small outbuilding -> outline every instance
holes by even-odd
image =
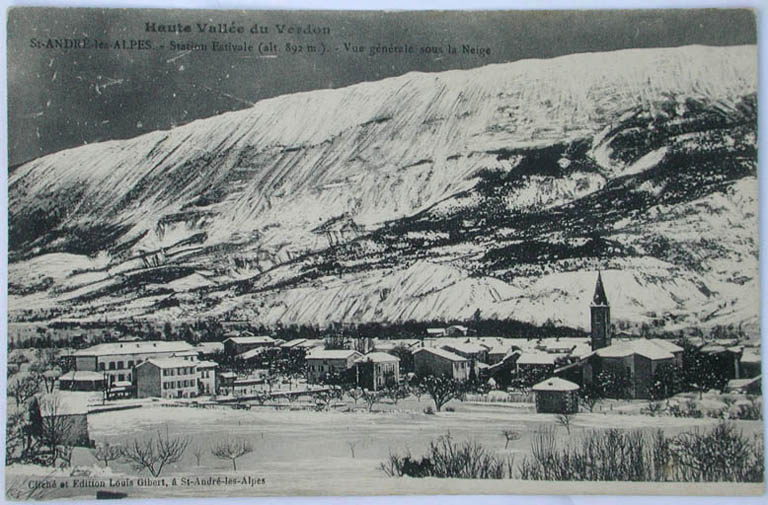
[[[556,377],[552,377],[533,386],[532,390],[535,392],[536,413],[572,414],[578,412],[578,394],[579,386],[572,382]]]

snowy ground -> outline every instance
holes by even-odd
[[[556,423],[553,415],[535,414],[530,404],[487,404],[450,402],[455,411],[429,415],[423,414],[422,409],[431,403],[424,398],[419,402],[410,398],[395,406],[383,404],[374,408],[387,411],[368,413],[360,403],[360,410],[352,412],[329,411],[325,412],[294,411],[255,406],[250,410],[238,410],[222,407],[208,409],[185,407],[148,406],[130,411],[101,413],[89,416],[90,435],[97,442],[123,443],[167,428],[171,436],[181,434],[191,437],[192,442],[183,459],[162,472],[168,485],[147,487],[137,484],[137,477],[147,477],[121,462],[111,463],[113,475],[131,476],[134,485],[123,490],[131,497],[168,496],[359,494],[458,493],[503,493],[536,492],[532,484],[509,480],[493,482],[475,481],[389,478],[378,467],[390,453],[409,450],[415,455],[422,455],[430,441],[449,432],[457,440],[474,439],[501,455],[514,455],[519,458],[529,451],[532,434],[543,425]],[[694,427],[706,428],[715,424],[716,420],[595,413],[577,415],[572,422],[570,436],[562,426],[556,429],[561,441],[578,436],[580,432],[590,428],[662,429],[669,435]],[[238,459],[238,473],[232,472],[231,462],[215,459],[208,450],[212,443],[227,436],[247,438],[253,442],[254,452]],[[181,478],[227,476],[241,479],[235,484],[195,484],[183,487]],[[77,449],[72,464],[76,466],[92,466],[97,464],[87,449]],[[69,489],[56,489],[55,495],[94,497],[95,489]],[[761,421],[740,421],[736,424],[747,434],[763,432]],[[519,430],[522,437],[504,448],[503,428]],[[199,467],[190,448],[197,445],[204,448]],[[646,492],[675,492],[674,485],[649,488]],[[629,484],[605,489],[612,493],[635,490]],[[29,470],[10,468],[10,477],[26,474]],[[701,492],[717,493],[704,485]],[[242,482],[249,477],[261,483]]]

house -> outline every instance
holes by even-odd
[[[218,363],[211,361],[197,361],[196,364],[197,373],[198,391],[198,395],[213,395],[217,394],[216,372],[218,367]]]
[[[183,356],[184,359],[191,360],[196,359],[197,353],[194,347],[183,341],[142,341],[138,342],[120,342],[100,344],[76,351],[72,355],[74,359],[74,367],[76,371],[86,371],[106,373],[108,384],[118,382],[133,382],[134,369],[138,364],[149,359],[159,359]]]
[[[446,336],[446,329],[444,328],[427,328],[426,331],[427,337],[435,338],[440,337]]]
[[[458,325],[450,325],[445,330],[445,336],[466,336],[469,334],[469,330],[466,326]]]
[[[744,347],[739,363],[739,372],[740,370],[739,378],[752,378],[761,375],[761,362],[760,347]]]
[[[103,372],[79,371],[73,370],[62,375],[58,378],[59,384],[59,389],[63,391],[104,391],[106,387],[106,377]]]
[[[488,359],[488,347],[481,344],[467,341],[468,342],[462,342],[445,344],[440,347],[443,349],[471,360],[487,363]]]
[[[464,357],[443,349],[435,348],[422,348],[417,350],[413,353],[415,373],[421,376],[433,375],[438,376],[442,375],[450,377],[457,380],[466,380],[469,378],[470,364],[470,360]]]
[[[389,386],[398,384],[400,377],[400,358],[383,352],[371,352],[361,357],[355,364],[356,367],[357,385],[366,389],[376,391]]]
[[[198,396],[198,380],[196,363],[180,358],[151,358],[136,366],[136,389],[138,398],[158,397],[167,398],[188,398]]]
[[[275,345],[274,339],[268,336],[237,336],[235,337],[229,337],[223,341],[224,348],[224,352],[229,355],[237,355],[256,348],[265,347],[271,347]]]
[[[626,341],[621,341],[606,347],[600,348],[585,360],[583,380],[585,384],[590,384],[596,381],[599,373],[604,370],[609,370],[614,374],[624,377],[628,383],[628,387],[625,393],[628,397],[646,399],[651,398],[651,388],[655,380],[656,374],[665,366],[673,367],[682,365],[682,348],[670,342],[660,339],[641,339]],[[673,390],[667,393],[672,394]]]
[[[229,394],[233,393],[234,389],[234,384],[237,378],[237,373],[229,371],[230,372],[224,372],[218,373],[216,378],[218,389],[217,393],[222,392],[225,394]]]
[[[529,387],[538,382],[544,378],[552,375],[555,368],[557,356],[553,354],[542,352],[523,352],[516,362],[516,374],[522,385]]]
[[[200,359],[205,359],[224,352],[224,346],[222,342],[201,342],[194,348],[197,352]]]
[[[340,374],[352,368],[355,362],[364,355],[354,350],[321,350],[315,349],[306,355],[307,369],[307,383],[320,383],[328,374]]]
[[[535,401],[537,413],[569,414],[578,412],[578,391],[580,388],[577,384],[557,377],[552,377],[534,385],[532,389],[535,394]]]
[[[744,379],[733,379],[728,382],[726,388],[726,392],[747,394],[754,395],[761,395],[761,375],[756,376],[756,377]]]
[[[61,432],[61,436],[66,436],[72,445],[80,447],[91,447],[87,424],[88,405],[91,395],[82,393],[68,393],[60,392],[39,394],[35,396],[30,406],[31,410],[36,410],[42,418],[44,425]]]

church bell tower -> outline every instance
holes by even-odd
[[[611,345],[610,307],[608,302],[600,273],[598,275],[595,290],[590,308],[591,314],[591,344],[592,350],[596,350]]]

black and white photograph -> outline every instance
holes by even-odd
[[[413,11],[218,10],[16,7],[7,11],[7,320],[5,498],[14,501],[274,496],[591,494],[758,495],[764,493],[758,157],[758,53],[756,12],[750,9]]]

